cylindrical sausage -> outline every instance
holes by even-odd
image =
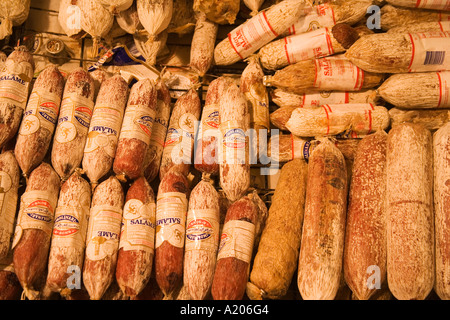
[[[21,197],[20,206],[12,245],[13,253],[13,260],[15,271],[24,291],[25,296],[31,300],[38,298],[39,294],[34,290],[34,286],[44,272],[47,266],[49,252],[51,240],[51,235],[54,222],[54,214],[57,203],[60,186],[60,180],[59,176],[50,165],[44,162],[31,172],[25,191]]]
[[[91,300],[100,300],[113,281],[114,277],[117,260],[117,253],[119,245],[119,239],[124,201],[124,195],[122,187],[119,181],[115,176],[111,176],[106,180],[100,183],[93,192],[88,226],[85,258],[83,270],[83,281]]]
[[[386,150],[387,132],[380,130],[363,138],[359,143],[353,165],[353,169],[349,193],[349,198],[344,249],[344,274],[346,283],[359,300],[368,300],[386,280],[386,220],[384,204],[385,194],[385,180]],[[378,268],[378,283],[373,284],[369,278],[373,272],[374,265]]]
[[[190,60],[190,68],[197,72],[200,77],[203,77],[210,68],[214,57],[214,49],[218,28],[218,24],[207,19],[205,12],[198,12],[196,18],[196,24],[191,43]]]
[[[14,229],[14,224],[16,216],[18,193],[20,178],[20,169],[12,151],[7,151],[0,154],[0,260],[5,259],[10,250],[11,242]]]
[[[116,75],[102,82],[95,104],[87,138],[84,150],[84,155],[82,161],[82,167],[94,189],[97,185],[99,180],[107,174],[113,165],[119,135],[122,123],[124,111],[128,97],[129,89],[126,81],[120,75]]]
[[[116,272],[116,280],[123,293],[131,298],[135,297],[140,294],[149,281],[152,270],[154,254],[155,226],[156,205],[154,191],[144,177],[140,177],[132,183],[127,192],[123,215]]]
[[[296,269],[298,260],[304,213],[306,182],[308,164],[302,159],[294,159],[283,166],[276,186],[265,227],[263,230],[250,275],[250,281],[247,285],[247,296],[254,301],[266,298],[273,299],[279,299],[286,295]]]
[[[189,189],[189,184],[185,174],[175,170],[171,170],[164,175],[159,185],[157,197],[156,218],[155,262],[156,280],[160,288],[167,297],[179,284],[182,279],[183,269],[183,261],[185,238],[186,216],[188,207]]]
[[[75,171],[61,186],[58,202],[55,213],[55,220],[53,228],[48,265],[48,274],[46,282],[46,286],[53,292],[59,292],[62,296],[66,296],[70,295],[71,289],[68,284],[68,279],[72,274],[72,272],[77,271],[81,273],[85,252],[86,236],[91,197],[91,189],[88,181],[81,177],[79,173]]]
[[[24,176],[27,177],[31,171],[41,164],[45,157],[50,146],[57,121],[64,87],[64,78],[58,69],[56,65],[49,65],[40,73],[35,82],[27,104],[19,130],[14,152],[17,160]]]
[[[231,83],[229,78],[223,77],[219,77],[209,84],[205,99],[205,103],[202,112],[201,120],[199,126],[196,141],[194,163],[194,167],[201,172],[207,173],[213,175],[219,175],[218,147],[218,141],[220,140],[219,121],[219,104],[220,98],[223,93],[225,88]]]
[[[184,285],[187,289],[191,298],[195,300],[204,300],[210,290],[216,263],[216,258],[219,241],[219,223],[220,219],[219,196],[213,185],[213,181],[206,176],[192,189],[189,199],[189,207],[186,225],[186,237],[184,263]]]
[[[388,133],[386,163],[386,201],[387,233],[387,278],[390,290],[397,300],[424,300],[433,288],[435,275],[434,244],[433,182],[432,137],[430,131],[417,124],[402,123],[392,128]]]
[[[249,188],[250,184],[249,145],[247,133],[250,123],[250,119],[247,101],[245,97],[236,84],[232,83],[224,90],[224,94],[220,97],[219,111],[221,138],[219,145],[220,180],[220,184],[226,195],[231,201],[235,201],[241,198]]]
[[[113,169],[119,180],[123,181],[136,179],[144,174],[144,163],[151,137],[153,124],[155,117],[157,98],[157,92],[153,82],[149,79],[143,79],[134,84],[131,89],[126,108],[118,142],[117,149],[113,165]]]
[[[63,181],[67,180],[71,176],[75,169],[81,165],[82,158],[94,106],[94,99],[95,87],[94,80],[89,73],[82,68],[77,68],[69,74],[64,89],[63,98],[61,104],[60,113],[54,136],[51,154],[51,159],[52,165]]]
[[[309,159],[304,219],[303,223],[297,282],[300,294],[304,300],[334,300],[340,285],[342,270],[342,262],[344,242],[347,198],[347,171],[344,157],[337,147],[329,140],[325,138],[312,153]]]
[[[232,204],[228,209],[220,239],[216,267],[211,289],[212,296],[214,300],[241,300],[244,296],[249,275],[250,264],[252,255],[255,233],[255,226],[257,214],[257,209],[255,204],[247,195]]]
[[[175,104],[170,118],[169,127],[166,137],[160,168],[160,179],[162,180],[164,176],[170,169],[174,169],[187,175],[191,166],[193,155],[194,140],[197,127],[197,122],[200,118],[201,112],[201,102],[198,93],[193,87],[186,93],[179,97]]]
[[[144,165],[145,169],[144,174],[149,183],[153,181],[158,175],[164,147],[164,144],[171,114],[171,100],[170,91],[163,80],[160,78],[156,84],[157,94],[157,102],[155,120],[152,129],[152,133],[148,148]]]
[[[439,297],[443,300],[450,300],[450,283],[448,280],[450,277],[450,253],[448,249],[450,246],[450,191],[449,187],[450,179],[450,123],[447,123],[436,132],[433,137],[434,161],[434,193],[435,215],[435,232],[436,272],[436,282],[434,288]]]
[[[35,66],[32,54],[27,50],[25,46],[18,46],[7,58],[4,65],[6,70],[0,75],[0,147],[2,147],[16,135],[26,106],[29,93],[29,87],[32,80]]]

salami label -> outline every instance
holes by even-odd
[[[326,114],[327,120],[327,124],[326,131],[324,134],[329,135],[329,129],[333,124],[333,114],[345,113],[349,114],[353,113],[359,115],[353,117],[353,122],[352,131],[354,131],[362,133],[367,132],[367,133],[372,131],[372,111],[374,110],[374,106],[371,104],[349,104],[323,105],[322,107]]]
[[[39,89],[32,92],[30,95],[19,131],[19,134],[24,135],[29,135],[34,133],[41,128],[44,128],[53,133],[57,122],[61,99],[58,95]]]
[[[423,33],[414,33],[409,35],[412,47],[412,54],[408,72],[422,72],[431,71],[450,70],[450,46],[444,44],[450,42],[450,32],[425,32]]]
[[[39,229],[51,236],[54,222],[54,213],[57,201],[57,195],[49,193],[45,191],[28,191],[22,194],[13,242],[13,247],[18,243],[21,237],[23,230],[30,229]]]
[[[319,107],[324,104],[341,104],[349,102],[349,93],[344,91],[322,91],[318,93],[303,94],[302,107]]]
[[[217,218],[217,212],[212,209],[191,209],[188,213],[186,228],[186,251],[195,250],[204,250],[214,252],[218,249],[219,237],[219,222]]]
[[[181,116],[178,121],[174,123],[170,123],[170,126],[167,132],[163,155],[164,159],[169,156],[174,164],[179,164],[184,163],[189,164],[192,162],[192,158],[194,143],[194,137],[196,129],[197,119],[192,113],[186,113]]]
[[[121,224],[122,220],[122,209],[117,207],[102,205],[92,207],[90,211],[89,224],[87,233],[86,256],[89,260],[101,260],[116,253],[118,249]]]
[[[110,105],[112,106],[97,104],[94,109],[94,113],[91,121],[84,152],[87,153],[93,152],[100,148],[108,155],[113,158],[115,154],[118,138],[123,118],[123,110],[121,107]]]
[[[186,219],[188,202],[185,194],[176,192],[169,192],[159,195],[158,193],[156,212],[156,233],[155,248],[158,248],[164,241],[168,241],[173,246],[180,248],[184,247],[186,227]]]
[[[55,138],[58,143],[65,143],[74,140],[79,135],[86,135],[88,131],[92,115],[94,105],[93,101],[78,94],[72,93],[65,96],[61,103],[60,113],[55,134]]]
[[[339,58],[322,58],[320,59],[315,59],[316,70],[316,74],[314,83],[314,87],[324,90],[349,91],[356,91],[361,90],[364,80],[364,71],[356,66],[348,60]]]
[[[66,247],[82,249],[85,247],[88,221],[87,217],[89,212],[89,206],[85,207],[57,207],[55,214],[55,222],[53,227],[52,240],[52,246],[61,247]]]
[[[315,30],[324,27],[333,27],[336,23],[333,9],[328,3],[324,3],[316,6],[316,10],[312,11],[306,15],[301,17],[299,20],[290,27],[288,32],[292,35],[299,34]]]
[[[149,203],[145,205],[143,202],[137,199],[130,199],[125,203],[123,215],[123,219],[120,237],[119,249],[122,248],[126,251],[131,250],[141,250],[146,252],[153,253],[155,245],[154,246],[155,238],[155,227],[156,207],[155,203]]]
[[[125,112],[122,126],[120,134],[119,139],[123,138],[132,139],[137,139],[143,142],[148,145],[150,141],[151,137],[153,124],[155,116],[155,110],[151,108],[144,108],[140,105],[128,105]]]
[[[318,58],[328,56],[334,54],[334,50],[332,46],[331,37],[328,28],[321,28],[316,30],[296,35],[285,37],[285,52],[289,64],[293,64],[299,61],[308,60],[314,58]]]
[[[23,61],[19,63],[7,59],[5,63],[6,71],[0,75],[0,101],[9,101],[15,104],[21,108],[25,109],[27,101],[29,84],[33,76],[33,67],[29,62]]]
[[[222,143],[219,146],[219,161],[224,161],[229,164],[245,164],[246,156],[246,148],[248,143],[246,133],[244,130],[245,126],[243,121],[228,121],[228,122],[220,124],[220,127]]]
[[[439,100],[437,108],[449,108],[450,106],[450,71],[448,72],[439,72],[437,73],[439,81]]]
[[[152,132],[149,145],[154,145],[162,147],[164,146],[164,144],[168,127],[168,121],[165,119],[170,118],[168,114],[166,118],[158,114],[155,118],[152,128]],[[159,105],[165,103],[161,100],[158,100],[157,103],[158,105],[157,110],[163,110],[163,107]]]
[[[248,263],[250,263],[251,259],[255,235],[255,225],[250,222],[239,220],[230,220],[224,224],[220,240],[220,244],[219,246],[217,260],[224,258],[233,257]]]
[[[228,38],[231,45],[240,58],[243,59],[253,53],[279,35],[272,29],[264,11],[263,11],[231,31],[228,35]]]

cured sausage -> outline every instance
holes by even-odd
[[[35,66],[32,54],[27,50],[25,46],[18,46],[7,58],[4,64],[6,70],[0,74],[0,147],[2,147],[9,141],[15,137],[20,125],[27,102],[30,84],[33,78],[34,70]]]
[[[185,242],[186,215],[188,210],[189,186],[188,180],[184,174],[175,170],[170,170],[161,181],[158,188],[156,212],[155,267],[156,280],[160,288],[166,297],[181,283],[183,272],[184,246]]]
[[[386,163],[386,201],[387,233],[387,279],[390,290],[397,300],[424,300],[433,288],[435,276],[434,245],[433,181],[432,135],[430,131],[420,124],[402,123],[392,128],[388,133]]]
[[[98,185],[100,179],[104,177],[111,169],[116,152],[117,143],[122,123],[124,111],[128,99],[129,89],[127,83],[120,75],[116,75],[103,81],[100,88],[95,104],[86,142],[82,162],[82,168],[89,179],[93,189]]]
[[[80,167],[94,106],[95,85],[94,80],[89,73],[82,68],[77,68],[69,74],[64,89],[63,98],[61,104],[59,117],[55,132],[51,154],[51,162],[54,169],[60,176],[62,181],[67,180],[72,174],[76,168]]]
[[[215,269],[217,252],[219,241],[219,225],[220,219],[219,196],[211,180],[206,175],[192,190],[189,199],[189,208],[187,216],[186,229],[186,241],[185,245],[183,281],[191,298],[195,300],[204,300],[210,291]]]
[[[387,133],[382,130],[365,137],[359,142],[354,161],[350,186],[344,249],[344,274],[346,282],[358,300],[367,300],[376,293],[376,289],[380,289],[386,278],[386,217],[384,208],[386,172],[386,151]],[[379,271],[378,283],[372,283],[370,278],[373,266],[377,266]]]
[[[45,157],[50,146],[57,121],[64,87],[64,78],[58,69],[56,65],[49,65],[40,73],[35,82],[27,104],[19,130],[14,152],[18,163],[24,176],[27,177],[31,171],[41,164]]]
[[[211,289],[211,293],[214,300],[239,300],[243,299],[246,289],[249,273],[249,268],[252,256],[255,233],[255,225],[257,217],[257,208],[254,202],[247,195],[232,204],[228,209],[221,235],[217,258],[216,267]]]
[[[297,282],[300,294],[304,300],[332,300],[336,297],[341,281],[347,199],[347,170],[344,157],[337,147],[325,137],[312,153],[309,159],[304,217],[300,250]]]
[[[123,215],[116,272],[116,280],[123,293],[131,298],[135,297],[140,294],[148,283],[151,275],[154,255],[155,227],[156,205],[154,191],[144,177],[140,177],[132,183],[127,192]]]
[[[221,138],[219,145],[219,162],[220,184],[226,195],[231,201],[235,201],[241,198],[249,188],[250,184],[249,145],[247,131],[250,125],[250,118],[247,101],[245,97],[236,84],[232,83],[225,89],[220,99],[219,111]]]
[[[93,192],[88,226],[85,256],[83,271],[83,282],[91,300],[100,300],[103,296],[113,281],[117,262],[117,255],[124,202],[124,195],[122,187],[118,179],[114,176],[110,176],[109,178],[99,184]]]
[[[91,197],[91,190],[89,182],[86,180],[76,171],[62,184],[56,209],[51,242],[48,264],[48,275],[46,281],[46,287],[53,292],[59,292],[61,296],[66,297],[70,295],[72,289],[77,289],[78,283],[69,278],[73,273],[81,275],[85,252],[86,236]]]
[[[144,174],[144,163],[151,137],[156,108],[157,98],[157,92],[153,82],[149,79],[143,79],[134,84],[131,89],[126,108],[121,129],[113,165],[113,169],[119,180],[124,181],[136,179]]]
[[[54,221],[54,215],[60,189],[60,180],[59,176],[50,165],[44,162],[31,172],[25,191],[21,196],[20,205],[12,244],[14,269],[23,289],[25,295],[28,299],[33,300],[38,298],[39,294],[34,287],[43,275],[47,267],[48,258]]]
[[[164,141],[165,141],[171,113],[171,98],[169,89],[163,80],[159,79],[156,84],[157,94],[157,102],[155,120],[152,129],[152,133],[148,148],[144,165],[144,174],[148,182],[152,182],[158,175],[164,147]]]
[[[174,169],[182,173],[187,176],[193,160],[193,154],[194,140],[197,127],[196,124],[200,118],[201,112],[201,102],[198,94],[195,88],[191,88],[188,92],[179,97],[175,104],[171,115],[163,151],[159,175],[161,180],[170,169]]]

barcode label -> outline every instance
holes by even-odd
[[[427,51],[426,54],[425,58],[424,65],[441,65],[444,63],[445,57],[445,51]]]
[[[449,57],[450,49],[447,44],[450,39],[450,32],[425,32],[421,33],[415,33],[409,34],[410,42],[411,40],[412,53],[408,72],[426,72],[435,71],[450,70],[450,61]]]

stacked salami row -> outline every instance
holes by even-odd
[[[2,90],[2,163],[3,199],[1,222],[1,258],[9,266],[1,271],[2,299],[12,297],[18,288],[10,284],[16,275],[23,299],[48,299],[56,293],[62,298],[73,299],[81,295],[93,300],[105,298],[115,285],[119,288],[115,296],[137,299],[149,283],[153,271],[156,288],[166,297],[171,297],[183,284],[191,297],[202,300],[211,293],[214,299],[241,299],[244,294],[252,252],[268,209],[256,193],[250,190],[249,142],[244,132],[249,128],[248,103],[244,92],[231,79],[220,77],[210,84],[204,109],[195,87],[184,94],[172,106],[169,90],[162,80],[144,79],[130,85],[119,74],[106,77],[96,93],[93,75],[81,68],[73,70],[65,80],[56,65],[48,65],[32,83],[34,63],[32,55],[20,46],[7,57],[6,64],[10,67],[0,83]],[[204,175],[193,188],[191,176],[195,139],[200,136],[195,168]],[[220,196],[214,185],[212,176],[219,177],[226,200],[233,204],[221,215]],[[230,266],[235,272],[237,285],[228,280]],[[21,181],[25,183],[23,192],[18,192]],[[157,181],[157,191],[149,184]],[[210,126],[210,130],[202,129],[202,125]],[[226,142],[219,148],[221,139]],[[218,161],[223,153],[224,161]],[[197,126],[202,115],[202,124]]]

